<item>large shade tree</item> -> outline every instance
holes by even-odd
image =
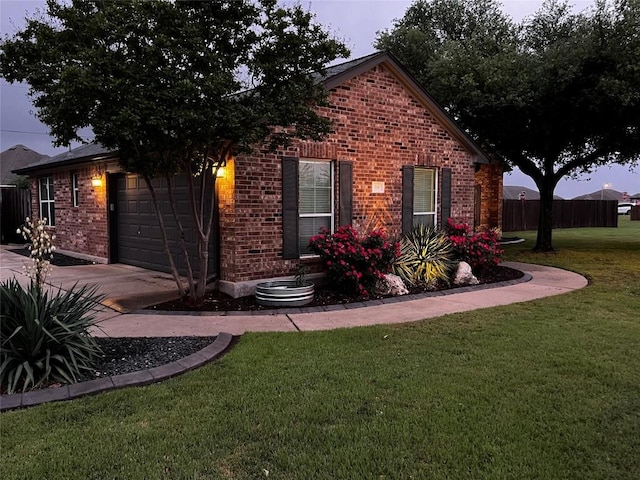
[[[309,73],[320,72],[327,63],[350,54],[344,45],[315,22],[312,15],[297,6],[282,8],[275,0],[171,1],[48,0],[46,12],[27,20],[25,28],[1,43],[0,72],[7,81],[27,81],[39,119],[48,125],[57,145],[65,145],[78,140],[81,128],[91,127],[97,143],[118,151],[123,169],[142,175],[152,195],[170,265],[181,294],[197,301],[204,296],[208,269],[208,252],[213,229],[213,191],[217,171],[229,157],[262,144],[274,148],[288,144],[293,137],[318,139],[330,131],[330,122],[317,114],[314,107],[326,103],[326,92]],[[188,286],[182,285],[172,255],[152,179],[166,176],[173,212],[187,265]],[[189,182],[191,215],[196,225],[199,269],[192,267],[184,240],[183,220],[176,210],[173,192],[174,174],[185,172]]]
[[[567,2],[546,1],[538,12],[517,24],[504,14],[496,0],[417,0],[390,30],[378,34],[376,48],[391,50],[447,110],[492,154],[531,177],[538,187],[541,198],[541,209],[535,250],[552,251],[552,210],[554,190],[560,179],[589,172],[595,167],[610,163],[635,164],[640,156],[640,0],[597,1],[591,9],[574,14]]]

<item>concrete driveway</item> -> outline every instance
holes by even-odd
[[[125,313],[143,308],[147,306],[178,298],[178,291],[172,276],[161,272],[152,271],[133,266],[121,264],[98,264],[94,265],[68,266],[62,267],[52,266],[52,272],[48,275],[46,283],[53,287],[65,289],[73,286],[76,282],[80,285],[98,285],[100,293],[106,296],[103,304],[108,307],[115,313]],[[4,281],[14,276],[22,284],[26,286],[29,282],[29,278],[25,275],[23,266],[31,264],[29,258],[10,252],[10,249],[19,248],[23,245],[1,245],[0,250],[0,280]]]

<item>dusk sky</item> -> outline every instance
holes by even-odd
[[[404,0],[307,0],[299,2],[305,8],[315,13],[317,21],[348,45],[354,58],[372,53],[376,33],[392,27],[394,19],[401,18],[412,2]],[[16,144],[22,144],[41,153],[52,155],[65,151],[65,148],[54,148],[47,133],[48,129],[35,118],[33,107],[27,95],[28,86],[15,84],[11,85],[0,79],[0,152]],[[640,193],[640,167],[631,172],[629,167],[613,166],[600,168],[589,176],[583,176],[577,180],[562,180],[556,190],[556,194],[568,198],[598,190],[606,184],[613,189],[631,194]],[[45,0],[0,0],[0,29],[3,37],[12,35],[24,25],[24,18],[45,6]],[[503,10],[518,22],[535,11],[543,4],[542,0],[503,0]],[[504,176],[504,185],[518,185],[535,188],[533,181],[518,171]],[[595,1],[573,0],[576,12],[591,6]]]

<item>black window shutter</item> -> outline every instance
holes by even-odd
[[[402,232],[407,233],[411,231],[413,227],[413,211],[414,189],[414,167],[410,165],[406,165],[402,167]]]
[[[448,220],[451,216],[451,168],[443,168],[441,171],[442,180],[441,183],[441,227],[445,228]]]
[[[283,259],[295,259],[299,258],[298,209],[298,158],[290,157],[284,157],[282,160],[282,217],[283,239]]]
[[[353,207],[353,180],[352,175],[353,165],[353,161],[339,161],[339,226],[352,225]]]

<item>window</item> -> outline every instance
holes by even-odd
[[[55,224],[54,190],[54,184],[53,177],[47,177],[39,179],[40,195],[40,218],[46,218],[48,226],[54,226]]]
[[[436,170],[427,168],[415,168],[414,177],[413,214],[413,225],[423,224],[431,226],[436,225],[436,213],[437,209],[436,200]]]
[[[73,173],[72,176],[72,201],[73,207],[78,207],[79,205],[79,182],[78,173]]]
[[[322,228],[333,231],[333,186],[332,163],[327,161],[300,160],[298,181],[299,193],[299,243],[301,255],[309,255],[308,244],[311,237],[317,235]]]

